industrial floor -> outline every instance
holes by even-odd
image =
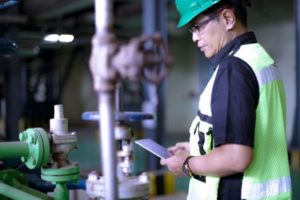
[[[70,131],[76,131],[78,135],[77,149],[72,152],[69,157],[71,161],[75,161],[79,163],[82,173],[88,173],[93,170],[100,170],[100,153],[99,148],[97,132],[99,128],[92,123],[86,127],[82,128],[75,128],[69,127]],[[174,177],[175,181],[175,190],[171,193],[151,197],[151,200],[182,200],[186,199],[186,194],[188,187],[188,178],[182,178]],[[300,184],[300,169],[291,169],[292,175],[293,200],[297,200],[300,199],[300,192],[299,188]],[[140,149],[137,149],[134,156],[135,160],[136,170],[142,171],[145,166],[144,158],[146,152]],[[87,196],[83,190],[80,194],[76,194],[70,195],[70,200],[78,200],[76,199],[84,200]],[[173,137],[168,137],[167,146],[183,139],[183,136],[172,136]]]

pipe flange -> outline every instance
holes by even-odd
[[[49,141],[47,132],[45,131],[41,128],[31,128],[24,131],[19,134],[19,139],[20,141],[24,141],[28,143],[28,147],[29,151],[28,156],[24,157],[21,157],[22,162],[26,164],[26,166],[30,169],[35,169],[40,167],[48,162],[50,155],[50,141]]]
[[[58,183],[62,183],[72,181],[77,181],[80,177],[80,169],[78,164],[76,163],[66,166],[62,168],[52,168],[42,167],[41,170],[41,177],[43,180],[51,182],[55,184]]]

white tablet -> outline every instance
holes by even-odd
[[[157,143],[151,139],[139,139],[141,140],[136,140],[135,143],[139,145],[145,149],[149,151],[155,155],[163,159],[168,158],[170,155],[167,149],[167,148],[164,147]]]

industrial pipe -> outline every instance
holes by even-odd
[[[29,153],[29,149],[28,144],[27,142],[1,142],[0,145],[0,160],[5,159],[18,158],[23,157],[27,157]]]
[[[100,138],[102,161],[103,172],[105,184],[105,192],[106,200],[113,200],[118,199],[118,185],[116,167],[117,162],[116,155],[116,148],[114,136],[114,124],[113,97],[113,93],[99,93],[99,111],[103,117],[99,118],[100,134]]]
[[[106,200],[114,200],[118,199],[118,184],[116,168],[117,161],[116,156],[116,152],[114,136],[114,84],[110,81],[115,80],[115,76],[110,66],[109,61],[111,54],[114,50],[115,45],[114,40],[114,36],[111,32],[112,20],[112,0],[95,0],[95,20],[96,32],[93,44],[93,53],[101,55],[101,62],[94,60],[94,62],[91,66],[94,78],[94,87],[98,94],[98,107],[99,115],[104,116],[99,119],[99,143],[101,146],[102,168],[105,184],[104,190]],[[96,66],[95,62],[101,64]],[[97,56],[93,58],[99,60]],[[105,77],[101,76],[105,73]]]
[[[106,200],[117,200],[119,192],[117,174],[117,156],[114,126],[115,118],[115,108],[114,101],[116,85],[117,80],[121,78],[125,79],[134,80],[144,78],[157,84],[162,81],[166,74],[166,69],[159,66],[170,66],[170,57],[167,50],[163,44],[162,38],[157,35],[137,38],[132,39],[128,45],[118,45],[112,30],[112,0],[95,0],[95,20],[96,32],[93,37],[92,42],[92,49],[89,64],[93,79],[94,88],[98,95],[98,106],[99,122],[99,143],[101,147],[102,171],[105,185],[103,194]],[[145,49],[145,44],[149,42],[154,45],[149,49]]]
[[[25,192],[27,194],[29,194],[39,199],[41,199],[48,200],[53,199],[53,198],[47,195],[40,191],[33,189],[32,188],[27,186],[28,185],[23,184],[16,179],[13,179],[12,182],[12,184],[14,188],[18,188],[18,190]]]
[[[112,21],[112,1],[110,0],[104,0],[98,1],[100,0],[95,0],[95,19],[96,33],[101,35],[102,34],[107,34],[111,31]]]
[[[69,191],[66,186],[66,183],[57,183],[55,188],[54,191],[54,199],[57,200],[68,200],[69,198]]]
[[[11,186],[4,183],[0,181],[0,194],[1,194],[11,199],[18,200],[39,200],[43,199],[41,197],[37,197],[31,194],[29,194],[23,191]],[[46,199],[51,199],[47,197]]]

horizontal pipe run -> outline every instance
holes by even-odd
[[[6,184],[0,181],[0,194],[9,198],[16,200],[41,200],[41,198],[36,197],[23,191]]]
[[[27,142],[0,142],[0,160],[3,159],[10,159],[14,158],[27,157],[29,153],[29,149],[28,144]]]

